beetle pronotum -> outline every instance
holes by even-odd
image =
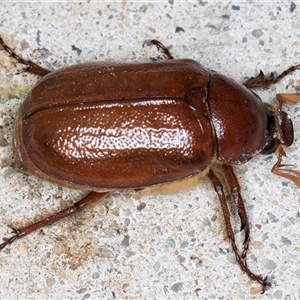
[[[292,122],[281,108],[283,103],[295,104],[300,101],[299,96],[294,94],[277,94],[278,108],[265,103],[248,88],[266,87],[297,69],[300,65],[291,67],[277,77],[260,74],[241,85],[216,72],[207,70],[195,61],[187,59],[175,60],[167,49],[157,40],[146,41],[146,45],[156,45],[170,60],[140,64],[88,63],[72,66],[52,72],[16,54],[0,37],[0,43],[6,52],[26,67],[25,71],[42,77],[32,89],[20,108],[13,143],[16,167],[28,173],[62,186],[91,191],[89,194],[70,207],[40,221],[20,229],[13,229],[13,236],[4,239],[0,249],[33,231],[53,223],[82,209],[113,191],[126,188],[139,189],[184,179],[198,174],[209,177],[219,198],[225,222],[226,230],[238,263],[247,275],[262,286],[263,293],[270,284],[266,277],[254,274],[249,268],[246,261],[250,238],[249,223],[238,181],[234,173],[232,165],[244,163],[259,153],[278,153],[278,160],[272,169],[273,173],[290,179],[300,188],[300,173],[289,169],[281,163],[285,147],[293,143],[293,131]],[[227,192],[235,205],[241,221],[241,229],[244,233],[243,249],[239,251],[232,228],[226,198]],[[234,111],[240,112],[231,118]]]

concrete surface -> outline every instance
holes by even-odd
[[[172,195],[139,196],[129,191],[119,193],[77,215],[32,234],[4,249],[0,254],[0,299],[300,299],[300,190],[292,183],[270,173],[271,168],[276,161],[276,155],[259,156],[246,164],[236,167],[251,226],[251,242],[248,263],[254,272],[272,277],[273,287],[261,296],[258,286],[243,274],[236,263],[229,243],[226,239],[218,200],[208,180],[204,179],[196,186]],[[280,72],[291,65],[300,63],[300,1],[239,1],[235,2],[193,1],[125,1],[40,2],[0,2],[0,34],[19,53],[47,67],[57,68],[82,62],[109,60],[145,62],[160,55],[155,48],[142,48],[143,40],[153,38],[158,39],[168,46],[175,58],[191,58],[242,83],[245,77],[257,74],[259,70]],[[19,66],[1,50],[0,53],[0,227],[0,237],[9,236],[10,230],[8,225],[21,226],[37,220],[73,203],[80,197],[80,192],[61,188],[21,173],[12,168],[11,141],[14,121],[19,105],[38,77],[26,74],[14,75]],[[256,91],[264,101],[274,104],[276,92],[294,92],[300,85],[300,71],[264,91]],[[293,121],[295,129],[295,143],[287,151],[285,163],[292,164],[299,170],[300,106],[290,107],[284,107]],[[237,235],[239,227],[238,219],[234,216],[233,223]],[[136,208],[142,203],[147,204],[141,212]]]

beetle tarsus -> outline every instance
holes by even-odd
[[[169,59],[174,59],[174,58],[170,53],[168,49],[160,42],[157,40],[145,40],[143,44],[143,48],[145,45],[149,46],[154,45],[156,46],[158,50],[162,50],[162,51],[168,58]]]
[[[27,60],[23,59],[20,55],[16,54],[16,52],[5,43],[1,37],[0,38],[0,44],[6,52],[20,63],[26,66],[27,67],[23,69],[18,71],[17,74],[23,73],[26,72],[37,75],[42,77],[50,73],[51,71],[44,68],[29,60]]]
[[[12,234],[15,234],[9,238],[3,238],[3,240],[4,242],[0,244],[0,250],[1,250],[19,238],[19,230],[15,229],[16,228],[11,227],[12,231]]]
[[[252,77],[245,81],[243,84],[244,85],[248,88],[257,88],[261,87],[265,88],[269,86],[272,82],[273,83],[275,77],[273,72],[268,76],[265,75],[261,69],[259,73],[256,77]]]
[[[262,277],[264,276],[254,274],[249,268],[245,257],[244,259],[240,254],[239,256],[238,250],[235,243],[235,240],[230,238],[231,240],[233,250],[235,254],[236,259],[242,271],[247,274],[248,277],[254,281],[255,281],[261,285],[262,287],[261,295],[262,294],[264,294],[267,289],[267,288],[272,286],[270,282],[268,280],[268,276]]]
[[[4,249],[5,247],[9,245],[15,241],[20,238],[19,233],[19,231],[14,229],[12,233],[14,234],[14,235],[8,238],[3,238],[3,240],[4,242],[0,244],[0,250]]]
[[[292,66],[287,69],[277,76],[276,76],[272,71],[269,76],[266,76],[260,69],[259,75],[255,76],[257,77],[252,77],[245,81],[245,82],[242,84],[248,88],[267,88],[272,84],[274,84],[280,81],[281,79],[290,74],[296,70],[300,69],[300,64],[298,65]]]

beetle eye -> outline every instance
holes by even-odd
[[[278,146],[278,143],[277,139],[274,138],[272,139],[266,144],[264,148],[261,152],[263,154],[270,154],[275,152]]]
[[[274,137],[274,135],[277,131],[277,125],[278,123],[276,119],[274,108],[268,104],[265,104],[265,109],[267,117],[267,142],[265,146],[260,153],[265,154],[270,154],[275,152],[278,146],[278,139]]]

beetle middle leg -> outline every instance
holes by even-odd
[[[267,281],[267,277],[263,277],[259,275],[254,274],[249,268],[247,264],[246,257],[250,239],[249,236],[249,227],[248,220],[243,200],[240,194],[240,188],[236,177],[231,166],[227,165],[222,166],[218,166],[215,170],[209,170],[208,176],[210,179],[218,196],[221,206],[224,218],[226,229],[227,235],[231,242],[232,247],[237,261],[240,267],[248,276],[248,277],[257,282],[262,286],[262,293],[264,293],[266,289],[271,284]],[[241,229],[245,231],[244,247],[241,256],[236,244],[235,237],[231,224],[230,217],[230,212],[228,207],[224,190],[223,186],[219,178],[216,174],[221,175],[223,181],[225,181],[224,184],[229,187],[231,196],[237,208],[239,216],[241,220]]]
[[[145,42],[144,40],[143,47],[146,45],[149,46],[154,45],[156,46],[158,50],[162,50],[162,51],[168,58],[169,59],[174,59],[174,58],[170,53],[170,52],[162,43],[157,40],[146,40]]]
[[[51,71],[44,68],[33,62],[32,61],[23,59],[23,58],[14,52],[14,50],[7,45],[0,36],[0,43],[5,51],[9,53],[9,55],[16,59],[18,62],[26,66],[26,68],[18,72],[18,74],[24,72],[28,72],[42,77],[50,73]]]
[[[53,215],[42,220],[22,228],[18,229],[12,228],[14,235],[9,238],[3,238],[4,242],[0,246],[0,250],[4,248],[16,240],[21,238],[31,233],[32,232],[58,221],[64,218],[74,214],[83,209],[87,206],[93,203],[102,199],[108,192],[98,193],[94,192],[90,192],[90,193],[74,204],[70,207],[54,214]]]

